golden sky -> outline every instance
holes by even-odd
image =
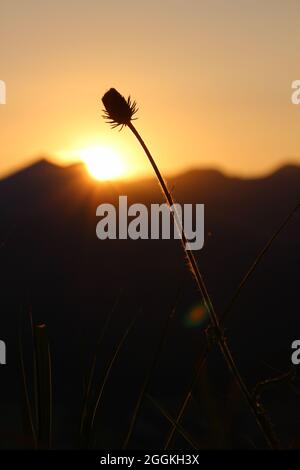
[[[59,162],[72,161],[78,149],[104,145],[118,152],[129,175],[150,172],[147,161],[128,130],[111,130],[101,117],[101,96],[111,85],[125,95],[131,94],[140,107],[137,125],[164,172],[170,174],[194,167],[220,167],[232,174],[255,175],[269,171],[286,161],[300,163],[300,107],[291,103],[291,82],[300,78],[299,52],[300,36],[300,0],[113,0],[0,0],[0,79],[7,83],[7,105],[0,105],[0,176],[28,164],[41,155],[46,155]]]

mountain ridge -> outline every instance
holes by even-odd
[[[184,177],[188,178],[198,176],[204,177],[205,176],[211,179],[224,178],[229,179],[253,181],[269,179],[275,176],[278,177],[287,176],[287,177],[296,172],[300,174],[300,165],[287,162],[275,169],[258,176],[247,176],[229,173],[221,169],[212,167],[201,167],[188,169],[172,175],[166,175],[166,180],[177,180]],[[41,158],[33,163],[14,172],[0,179],[0,184],[5,181],[11,181],[17,178],[30,175],[31,174],[39,175],[48,174],[51,172],[64,173],[80,173],[81,171],[84,176],[87,173],[84,162],[76,162],[66,166],[60,165],[53,162],[46,158]],[[154,180],[152,176],[146,177],[142,177],[118,179],[117,181],[129,183],[137,183]],[[99,184],[102,182],[96,182]]]

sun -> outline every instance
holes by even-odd
[[[121,158],[116,151],[109,147],[98,146],[96,147],[91,147],[79,150],[78,153],[81,159],[85,164],[89,173],[94,179],[102,181],[114,179],[118,178],[125,174],[125,170],[123,162]]]

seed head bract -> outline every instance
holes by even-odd
[[[138,110],[136,102],[131,100],[130,96],[126,99],[114,88],[112,88],[106,92],[102,98],[103,103],[105,108],[103,117],[111,124],[113,128],[120,126],[122,127],[128,125],[131,121]]]

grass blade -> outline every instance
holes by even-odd
[[[37,384],[38,396],[37,395],[38,407],[38,447],[44,449],[51,448],[52,434],[52,389],[51,366],[51,362],[49,346],[47,335],[47,329],[45,324],[39,324],[34,327],[36,354]]]
[[[299,202],[293,209],[279,226],[268,241],[264,246],[255,259],[242,279],[239,285],[227,306],[224,311],[221,317],[221,322],[223,323],[228,319],[234,305],[242,290],[245,286],[250,277],[251,276],[262,259],[269,250],[276,239],[283,230],[288,224],[300,207]]]
[[[115,311],[120,299],[121,291],[115,301],[112,308],[109,312],[105,321],[105,323],[97,341],[91,367],[89,373],[84,397],[82,411],[81,415],[80,434],[80,444],[82,444],[82,441],[85,434],[85,429],[88,424],[88,414],[89,402],[93,380],[94,378],[98,352],[101,346],[109,325],[112,316]]]
[[[36,450],[37,446],[37,436],[35,427],[34,422],[32,408],[30,401],[27,381],[25,365],[23,349],[22,336],[22,332],[21,321],[19,321],[18,341],[19,343],[19,353],[20,365],[22,381],[23,394],[22,401],[23,405],[22,407],[25,436],[30,435],[30,440],[32,440],[33,446]]]
[[[91,419],[91,423],[89,433],[89,442],[91,438],[91,433],[95,430],[95,419],[100,406],[101,401],[106,384],[110,375],[112,369],[127,338],[136,321],[136,317],[135,316],[125,331],[117,345],[109,363],[107,368],[101,385],[98,393],[94,409],[92,415]]]
[[[176,430],[189,444],[193,449],[198,449],[199,447],[192,439],[180,424],[176,423],[176,422],[164,409],[154,398],[147,394],[147,397],[149,400],[160,412],[176,429]]]
[[[165,343],[169,326],[171,320],[174,316],[175,312],[179,299],[180,292],[179,290],[175,303],[168,314],[161,336],[159,343],[154,356],[153,360],[151,364],[147,375],[142,385],[140,393],[133,413],[128,432],[123,445],[123,449],[126,449],[128,445],[136,423],[138,415],[142,405],[145,395],[147,391],[154,371],[158,363],[161,352]]]

